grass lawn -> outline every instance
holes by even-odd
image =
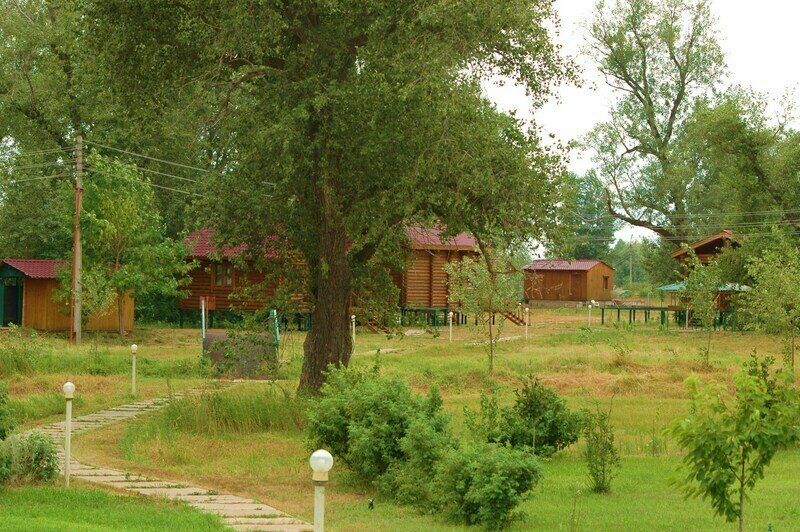
[[[494,378],[486,378],[487,354],[468,327],[456,327],[454,344],[449,343],[446,328],[439,337],[415,333],[392,340],[377,334],[359,333],[353,363],[358,366],[380,365],[384,373],[400,375],[422,393],[435,383],[440,389],[457,437],[469,438],[463,426],[463,407],[477,407],[481,392],[493,386],[503,403],[513,400],[513,392],[527,374],[535,374],[565,397],[572,407],[613,406],[612,420],[623,459],[621,470],[610,495],[587,494],[581,441],[544,464],[544,479],[521,509],[525,515],[511,527],[515,530],[734,530],[735,526],[714,517],[707,501],[685,499],[674,483],[680,463],[679,449],[662,435],[663,429],[686,412],[684,379],[697,372],[706,382],[730,383],[732,375],[756,348],[761,355],[780,356],[781,339],[764,335],[721,332],[713,334],[710,369],[699,364],[698,351],[706,336],[677,329],[662,331],[655,326],[615,327],[608,325],[585,329],[586,315],[563,311],[536,311],[529,341],[524,340],[524,329],[507,325],[497,351]],[[78,459],[177,481],[183,480],[261,500],[310,521],[312,503],[307,451],[301,427],[286,427],[230,433],[169,427],[169,422],[155,414],[145,419],[78,436],[73,448]],[[341,466],[333,469],[326,520],[330,530],[455,530],[464,528],[380,498],[373,487],[359,484]],[[752,504],[745,509],[747,530],[765,530],[770,523],[775,530],[800,529],[800,482],[800,450],[781,451],[752,495]],[[284,380],[278,385],[294,391],[301,363],[302,333],[286,334]],[[247,396],[268,385],[254,384],[223,392]],[[368,510],[368,498],[376,498],[375,510]]]
[[[58,531],[69,530],[84,531],[127,530],[136,532],[174,530],[211,531],[226,530],[217,517],[194,509],[186,505],[136,497],[116,495],[95,489],[39,487],[0,488],[0,529],[7,531]]]
[[[62,418],[64,410],[64,400],[61,386],[68,380],[76,384],[77,392],[74,401],[74,415],[80,415],[130,402],[131,363],[130,344],[135,342],[141,344],[137,357],[137,397],[141,399],[167,396],[170,390],[177,391],[198,386],[206,382],[199,357],[200,344],[197,332],[188,330],[177,331],[144,328],[135,330],[133,337],[121,340],[113,335],[99,335],[87,334],[83,346],[71,346],[61,336],[32,334],[28,331],[0,331],[0,381],[6,384],[10,396],[9,404],[23,429]]]

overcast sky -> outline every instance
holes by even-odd
[[[718,20],[718,29],[729,72],[726,84],[741,84],[769,94],[776,100],[785,95],[787,91],[800,88],[800,66],[797,23],[800,18],[800,2],[793,0],[714,0],[711,5]],[[582,25],[591,17],[596,0],[555,0],[561,21],[559,40],[566,54],[576,56],[578,62],[584,69],[584,84],[582,88],[566,87],[558,91],[559,98],[537,112],[534,117],[546,133],[552,133],[564,142],[578,138],[586,133],[598,122],[605,120],[613,94],[591,63],[578,55],[586,37]],[[520,117],[531,117],[531,111],[524,93],[519,87],[486,85],[487,94],[503,110],[516,110]],[[580,172],[590,167],[591,162],[574,154],[570,161],[570,168]],[[627,228],[617,235],[624,238],[648,235],[649,231]]]

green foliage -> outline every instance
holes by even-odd
[[[448,276],[448,300],[451,306],[458,308],[464,313],[478,315],[477,328],[478,335],[487,341],[489,361],[489,375],[493,372],[495,344],[501,321],[496,320],[499,314],[516,311],[519,304],[519,288],[522,280],[509,260],[485,256],[479,259],[464,258],[460,261],[450,262],[443,267]]]
[[[743,528],[744,504],[748,493],[765,474],[766,469],[779,449],[797,443],[800,438],[800,414],[797,409],[800,394],[794,385],[791,374],[782,370],[773,375],[771,369],[772,359],[759,360],[755,354],[735,377],[735,391],[731,394],[724,385],[702,386],[696,378],[689,380],[691,407],[689,416],[674,423],[671,433],[686,454],[683,459],[684,465],[688,471],[682,483],[686,496],[709,499],[714,512],[729,521],[739,520],[739,531]]]
[[[376,481],[398,463],[407,459],[402,443],[408,434],[409,429],[415,421],[429,425],[426,429],[438,434],[446,430],[447,418],[441,411],[441,399],[434,389],[426,399],[411,392],[406,382],[400,379],[379,377],[376,370],[368,371],[332,369],[318,399],[310,404],[308,414],[309,422],[307,434],[309,448],[325,448],[346,464],[363,480]],[[424,431],[418,423],[415,430]],[[414,446],[410,440],[406,445]]]
[[[800,253],[796,244],[781,236],[775,230],[775,244],[760,256],[752,257],[747,264],[747,270],[754,280],[753,288],[744,298],[746,313],[754,318],[756,322],[770,332],[783,334],[789,346],[787,359],[793,368],[795,361],[795,340],[800,321]]]
[[[278,351],[273,336],[269,333],[256,333],[240,331],[230,331],[225,338],[214,341],[206,351],[215,351],[219,356],[211,355],[214,368],[218,374],[241,378],[275,378],[279,368]]]
[[[382,307],[396,307],[396,291],[388,290],[387,266],[402,269],[408,246],[405,225],[415,223],[444,226],[448,236],[467,229],[488,244],[503,243],[513,248],[558,232],[552,212],[560,205],[564,169],[559,150],[546,147],[535,129],[527,129],[521,120],[498,111],[482,94],[481,82],[497,72],[523,83],[534,106],[543,104],[556,82],[574,79],[572,64],[561,58],[548,30],[556,14],[552,0],[480,0],[467,5],[444,0],[429,2],[321,2],[290,10],[277,5],[216,4],[192,1],[177,10],[169,0],[148,3],[146,14],[126,1],[86,1],[87,44],[112,85],[111,95],[123,95],[131,126],[147,129],[179,112],[193,118],[195,145],[222,171],[211,173],[196,204],[203,220],[216,226],[224,243],[248,242],[251,258],[263,263],[263,243],[280,225],[300,260],[285,261],[286,270],[302,263],[314,316],[305,353],[301,387],[317,390],[327,364],[347,365],[351,351],[344,308],[353,293],[380,295]],[[175,92],[186,96],[175,100],[161,96]]]
[[[482,394],[480,410],[476,413],[465,406],[465,414],[467,425],[478,438],[483,441],[508,445],[517,448],[530,449],[537,455],[548,456],[576,442],[580,433],[583,421],[581,414],[569,410],[564,399],[558,396],[554,390],[545,386],[536,377],[529,377],[524,383],[522,388],[517,390],[514,405],[507,407],[499,407],[495,397]]]
[[[8,404],[8,400],[9,398],[7,388],[4,382],[0,382],[0,441],[5,439],[9,436],[16,426],[16,419],[13,411]]]
[[[34,431],[26,437],[18,435],[14,435],[0,442],[0,481],[20,483],[35,482],[50,482],[58,475],[59,469],[56,446],[51,437]]]
[[[668,238],[686,239],[692,222],[685,213],[695,212],[703,200],[704,185],[703,174],[694,168],[695,154],[682,146],[686,119],[695,101],[711,90],[724,74],[724,56],[717,40],[716,26],[710,3],[704,0],[679,0],[660,2],[648,0],[599,0],[589,28],[590,40],[587,47],[597,67],[616,89],[617,97],[607,122],[597,125],[588,140],[599,176],[606,186],[605,196],[609,209],[620,219],[638,226],[655,228],[656,233]]]
[[[121,310],[126,294],[135,297],[145,294],[157,294],[176,297],[181,294],[181,278],[193,265],[185,260],[185,245],[166,238],[164,224],[156,206],[154,193],[149,180],[133,166],[116,159],[105,158],[95,153],[87,158],[94,172],[85,185],[85,197],[82,218],[84,245],[84,315],[88,318],[92,313],[103,312],[116,303],[119,333],[123,334],[123,316]],[[68,272],[63,272],[61,296],[65,301],[69,296]]]
[[[538,458],[525,450],[494,444],[480,444],[472,447],[464,447],[448,452],[439,465],[436,477],[437,504],[445,514],[451,518],[471,525],[480,524],[491,530],[497,530],[506,527],[514,517],[514,510],[526,497],[542,478],[542,469]]]
[[[617,220],[609,215],[604,199],[604,185],[598,178],[595,171],[591,170],[582,176],[569,174],[570,185],[574,188],[570,208],[566,209],[569,217],[564,221],[572,228],[572,234],[567,237],[567,255],[579,259],[583,258],[596,259],[608,259],[609,253],[609,247],[614,238],[614,234],[619,224]]]
[[[684,249],[688,251],[688,256],[684,266],[686,274],[682,295],[687,301],[687,305],[691,312],[691,316],[699,321],[700,325],[708,332],[708,337],[707,345],[701,350],[701,359],[707,368],[710,364],[710,357],[711,335],[718,313],[719,302],[718,298],[719,288],[722,284],[719,270],[715,260],[703,265],[697,257],[693,250],[684,244]]]
[[[583,429],[583,433],[586,445],[584,452],[584,457],[587,463],[591,489],[597,493],[608,493],[611,489],[611,482],[616,475],[620,465],[620,458],[618,450],[614,442],[614,433],[610,423],[610,412],[601,411],[598,406],[596,413],[586,410],[583,415],[585,422]]]

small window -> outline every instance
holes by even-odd
[[[232,286],[232,281],[233,273],[232,266],[228,265],[217,265],[215,268],[215,275],[214,284],[217,286]]]
[[[610,277],[608,276],[604,276],[603,279],[603,287],[606,291],[607,290],[609,289],[610,281]]]

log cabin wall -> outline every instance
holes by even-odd
[[[179,308],[187,310],[199,310],[201,306],[200,301],[201,297],[209,298],[210,310],[230,310],[234,308],[250,311],[262,309],[266,299],[275,294],[275,287],[273,283],[266,287],[262,298],[253,297],[241,299],[232,296],[235,291],[242,288],[262,283],[266,275],[256,270],[249,262],[246,271],[236,267],[229,259],[218,262],[207,259],[199,259],[199,265],[188,274],[190,280],[185,289],[188,293],[187,297],[179,302]]]
[[[449,293],[449,277],[444,267],[449,263],[462,260],[466,256],[476,256],[477,254],[471,251],[461,250],[445,250],[415,249],[408,268],[401,276],[393,274],[393,279],[401,281],[399,285],[401,291],[400,306],[405,308],[420,307],[446,308],[450,305],[448,301]]]
[[[586,285],[587,289],[586,300],[607,301],[613,300],[614,278],[614,269],[603,263],[600,263],[588,271],[587,281]]]
[[[59,288],[57,279],[40,279],[26,278],[23,285],[23,303],[22,326],[47,331],[66,331],[70,329],[69,308],[67,304],[55,300],[55,291]],[[118,326],[117,305],[115,301],[108,309],[90,316],[86,326],[86,330],[103,331],[117,331]],[[129,332],[134,326],[134,300],[129,296],[125,297],[123,309],[123,328]]]
[[[614,280],[614,269],[603,263],[599,263],[587,271],[553,270],[525,270],[525,296],[527,300],[560,301],[609,301],[613,298]]]

